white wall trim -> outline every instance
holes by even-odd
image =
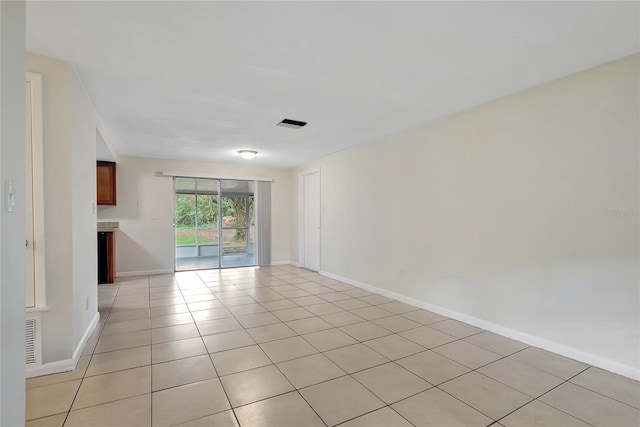
[[[212,179],[229,180],[254,181],[259,181],[274,182],[274,178],[270,177],[249,176],[231,175],[225,175],[213,174],[202,172],[190,172],[168,171],[163,171],[160,173],[164,176],[173,177],[202,178]]]
[[[32,210],[31,215],[33,223],[33,240],[34,256],[35,306],[46,306],[46,263],[45,240],[45,197],[44,174],[44,158],[43,83],[42,74],[27,71],[25,80],[31,85],[31,104],[32,166],[30,170],[32,177]]]
[[[100,313],[96,311],[95,315],[85,331],[72,356],[74,363],[74,368],[78,361],[87,342],[95,330],[100,318]]]
[[[297,267],[299,267],[298,263],[294,262],[290,260],[285,260],[287,261],[272,261],[270,265],[274,266],[287,265],[291,265]]]
[[[70,371],[75,369],[88,340],[95,330],[100,318],[100,313],[96,311],[95,315],[90,323],[73,353],[72,358],[46,363],[39,366],[28,367],[26,370],[26,377],[29,378],[46,375]]]
[[[38,377],[40,376],[47,375],[64,372],[71,371],[75,368],[76,364],[72,358],[52,362],[46,363],[39,366],[29,367],[26,370],[26,378]]]
[[[31,313],[48,312],[53,310],[53,306],[48,305],[44,306],[26,307],[26,314]]]
[[[138,271],[120,272],[116,272],[116,277],[123,277],[138,276],[153,275],[166,274],[170,274],[174,273],[174,269],[158,269],[156,270],[144,270]]]
[[[399,301],[420,308],[457,320],[524,343],[533,346],[585,363],[640,381],[640,370],[631,366],[620,363],[613,360],[592,354],[561,343],[536,336],[469,315],[429,303],[385,289],[357,281],[325,271],[319,271],[320,275],[340,281]]]

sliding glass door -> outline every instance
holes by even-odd
[[[250,181],[221,180],[220,184],[221,192],[221,212],[222,216],[221,231],[222,238],[221,251],[221,267],[227,267],[251,265],[255,264],[252,226],[255,222],[254,213],[254,182]]]
[[[175,177],[175,271],[231,267],[248,266],[255,265],[254,246],[254,228],[255,220],[254,197],[254,181],[200,179]]]

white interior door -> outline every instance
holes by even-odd
[[[26,307],[35,307],[35,260],[34,243],[33,198],[33,161],[32,100],[31,82],[26,81],[26,94],[25,101],[26,109],[25,113],[26,123],[25,133],[26,137],[25,144],[25,159],[26,163],[25,174],[25,195],[26,243],[25,253],[26,270],[25,274],[26,298]]]
[[[303,254],[301,261],[303,267],[315,271],[320,271],[320,208],[320,172],[314,172],[302,176],[302,185],[303,189],[302,194],[302,212]]]

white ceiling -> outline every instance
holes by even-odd
[[[639,3],[589,2],[474,2],[468,3],[400,2],[29,2],[27,6],[27,50],[73,62],[104,124],[109,144],[121,155],[242,163],[235,150],[248,148],[260,151],[252,164],[289,168],[534,86],[640,51]],[[274,126],[285,117],[310,122],[305,128],[295,130]]]

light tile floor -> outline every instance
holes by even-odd
[[[497,335],[457,321],[290,266],[183,272],[170,275],[129,278],[99,288],[100,324],[86,346],[76,370],[27,380],[27,426],[274,426],[478,426],[640,426],[640,383]]]

